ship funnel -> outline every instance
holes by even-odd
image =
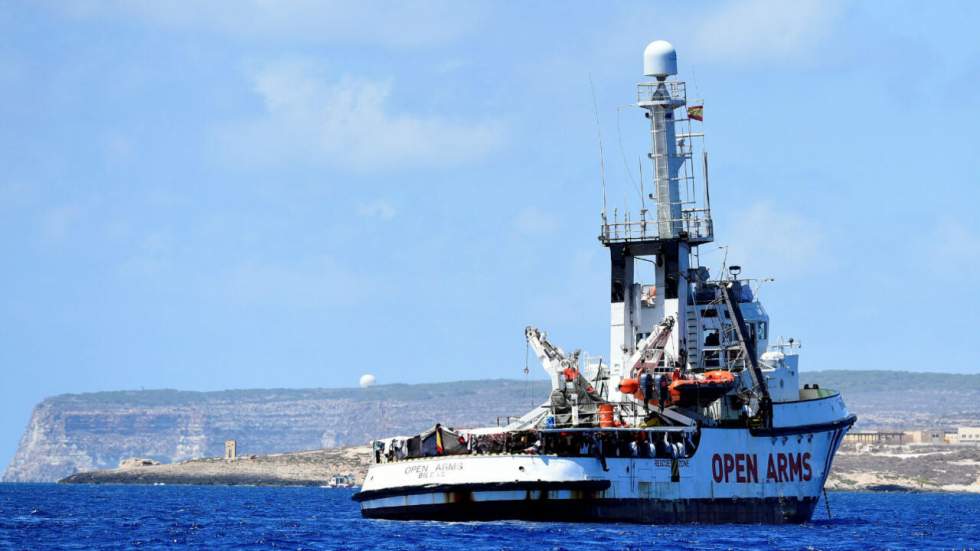
[[[663,80],[668,76],[677,74],[677,58],[675,49],[669,42],[662,40],[657,40],[647,45],[644,51],[644,75],[647,76],[655,77],[659,80]]]

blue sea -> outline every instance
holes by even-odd
[[[405,522],[362,519],[349,490],[301,488],[158,486],[76,486],[46,484],[0,485],[0,549],[394,549],[471,551],[477,549],[659,549],[967,549],[980,547],[980,495],[830,493],[831,520],[822,501],[811,523],[799,526],[727,525],[690,525],[656,526],[620,524],[567,524],[516,522],[470,523]]]

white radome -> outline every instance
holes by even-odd
[[[376,381],[375,375],[369,374],[365,374],[360,377],[359,382],[359,386],[362,388],[367,388],[374,385]]]
[[[644,51],[644,75],[662,78],[677,74],[677,57],[675,49],[669,42],[662,40],[658,40],[648,44]]]

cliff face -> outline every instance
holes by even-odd
[[[55,481],[80,471],[116,467],[123,458],[144,457],[167,463],[196,458],[223,456],[225,440],[236,439],[239,455],[258,454],[360,445],[383,435],[412,434],[439,422],[452,426],[469,427],[496,423],[497,416],[521,415],[546,398],[549,384],[544,381],[523,382],[497,380],[421,385],[388,385],[368,389],[264,390],[209,392],[152,391],[110,392],[59,396],[43,401],[35,408],[19,447],[3,478],[4,482]]]
[[[413,434],[438,422],[451,426],[468,427],[494,425],[498,416],[522,414],[548,397],[548,382],[496,380],[419,385],[386,385],[368,389],[248,390],[201,393],[167,390],[97,393],[59,396],[45,400],[36,407],[16,453],[3,478],[4,482],[55,481],[77,472],[116,467],[123,458],[142,457],[168,463],[197,458],[223,456],[225,439],[237,439],[239,456],[360,445],[378,437]],[[976,426],[980,421],[980,375],[954,375],[873,371],[825,371],[801,373],[801,383],[813,383],[842,391],[849,408],[860,417],[856,429],[900,429]]]

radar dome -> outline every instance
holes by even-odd
[[[360,377],[359,382],[359,386],[362,388],[367,388],[374,385],[376,381],[375,375],[369,374],[365,374]]]
[[[676,52],[674,48],[669,42],[662,40],[657,40],[647,45],[644,51],[644,75],[660,78],[665,78],[670,75],[677,75],[677,63]]]

